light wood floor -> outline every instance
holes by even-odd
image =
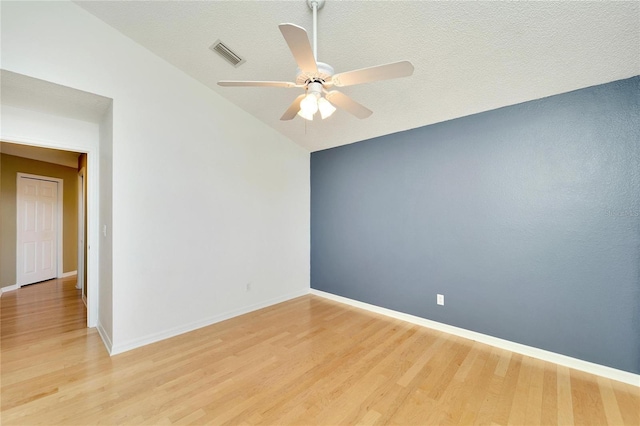
[[[86,329],[84,309],[73,280],[57,280],[4,294],[1,299],[2,343],[1,419],[3,425],[49,424],[235,424],[301,425],[374,424],[481,424],[548,425],[557,424],[636,425],[640,423],[640,388],[595,376],[359,310],[313,296],[303,297],[110,358],[95,330]]]

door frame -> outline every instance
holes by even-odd
[[[86,298],[84,282],[84,268],[86,240],[85,235],[86,231],[85,226],[85,222],[86,210],[85,212],[86,167],[83,166],[78,173],[78,242],[77,279],[76,288],[82,290],[82,298],[86,306],[87,302]]]
[[[16,284],[20,287],[26,284],[21,274],[20,261],[21,257],[19,254],[20,248],[18,236],[20,232],[17,225],[18,217],[20,211],[21,205],[19,201],[21,194],[17,189],[21,178],[26,178],[40,180],[51,181],[57,183],[57,219],[56,242],[56,278],[61,278],[63,273],[63,189],[63,179],[18,172],[17,171],[16,186]]]
[[[100,192],[98,173],[100,156],[98,146],[80,146],[53,139],[44,141],[39,139],[20,135],[19,137],[3,135],[2,140],[7,142],[69,151],[87,154],[87,169],[93,172],[86,174],[87,196],[87,242],[87,277],[87,327],[96,327],[98,323],[98,305],[99,275],[98,271],[99,259],[99,224],[98,219]]]

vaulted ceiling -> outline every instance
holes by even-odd
[[[295,81],[296,64],[278,28],[279,23],[293,23],[303,27],[311,34],[312,14],[305,0],[291,1],[77,1],[80,6],[297,143],[313,151],[341,145],[624,78],[640,74],[640,2],[438,2],[416,1],[327,1],[318,14],[318,60],[328,63],[340,72],[408,59],[415,65],[414,76],[341,88],[343,92],[373,111],[372,117],[362,120],[340,110],[328,119],[309,122],[298,117],[291,121],[280,121],[281,115],[302,89],[219,87],[218,80],[262,80]],[[208,48],[219,39],[247,60],[236,69]]]

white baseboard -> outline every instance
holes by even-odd
[[[6,286],[1,288],[1,292],[0,295],[6,292],[12,291],[16,290],[20,288],[20,286],[16,284],[8,286]]]
[[[140,347],[163,340],[182,334],[204,327],[241,315],[260,309],[298,297],[307,295],[310,289],[306,288],[301,290],[274,298],[261,302],[214,316],[156,333],[151,334],[144,337],[129,340],[112,346],[110,353],[112,356]]]
[[[556,353],[483,334],[404,313],[358,301],[329,293],[314,289],[309,289],[311,294],[390,317],[476,341],[513,352],[532,357],[614,380],[640,387],[640,375]]]
[[[101,323],[98,321],[96,328],[106,348],[110,355],[112,352],[112,346],[113,348],[112,342],[108,334],[105,330]]]
[[[77,270],[73,271],[66,272],[61,274],[58,278],[65,278],[77,275]]]

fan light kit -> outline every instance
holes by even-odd
[[[231,87],[267,87],[304,88],[306,92],[297,97],[282,116],[280,120],[292,120],[297,115],[307,120],[313,120],[314,115],[319,112],[322,119],[326,119],[335,112],[336,106],[345,110],[358,118],[363,119],[371,115],[372,111],[337,90],[327,91],[334,86],[341,87],[409,76],[413,74],[414,68],[410,61],[403,61],[335,74],[332,66],[317,61],[317,12],[324,6],[325,0],[306,0],[307,4],[313,13],[313,50],[307,34],[304,28],[288,23],[280,24],[279,28],[298,66],[296,82],[270,81],[219,81],[217,85]]]

